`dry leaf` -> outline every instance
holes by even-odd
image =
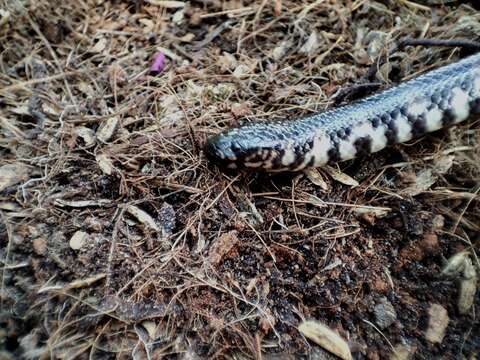
[[[0,191],[2,191],[8,187],[24,181],[28,179],[30,172],[29,167],[21,163],[14,163],[12,164],[3,165],[0,169]]]
[[[227,52],[223,52],[218,58],[217,62],[220,66],[222,72],[226,72],[226,71],[235,69],[237,65],[237,61],[234,55],[231,54]]]
[[[148,321],[143,321],[141,324],[143,327],[147,332],[150,339],[150,340],[154,340],[156,338],[157,326],[155,322],[147,320]]]
[[[67,289],[71,289],[82,288],[90,285],[106,277],[106,273],[101,273],[91,277],[83,279],[76,280],[71,282],[67,284],[65,288]]]
[[[141,223],[153,230],[160,232],[161,230],[154,220],[149,214],[144,211],[133,205],[129,205],[126,210],[133,216]]]
[[[432,343],[441,343],[444,337],[449,321],[448,313],[447,310],[438,304],[432,304],[428,311],[429,316],[428,327],[425,336],[428,341]]]
[[[477,288],[477,274],[475,268],[470,260],[467,256],[465,263],[463,274],[463,278],[460,283],[459,293],[457,305],[460,314],[464,315],[468,313],[473,305]]]
[[[177,11],[176,11],[172,17],[172,23],[177,24],[177,25],[182,23],[181,22],[184,20],[185,17],[185,14],[184,9],[182,9]]]
[[[323,190],[327,191],[329,188],[327,183],[326,183],[318,169],[314,168],[308,168],[303,170],[303,171],[307,177],[313,184],[318,186]]]
[[[155,23],[150,19],[146,18],[141,18],[137,21],[140,23],[145,26],[144,27],[143,30],[145,34],[146,34],[153,31],[155,27]]]
[[[378,219],[386,216],[391,210],[392,209],[386,208],[377,208],[365,206],[365,207],[359,206],[361,207],[357,207],[353,208],[353,211],[356,216],[365,220],[372,224],[373,224],[375,219]]]
[[[272,54],[271,55],[274,60],[278,61],[284,58],[292,44],[288,41],[282,41],[282,42],[272,50]]]
[[[448,172],[453,165],[455,157],[454,155],[451,155],[447,156],[443,156],[435,160],[434,164],[432,169],[434,173],[439,174],[444,174]]]
[[[411,359],[415,349],[408,345],[404,344],[398,344],[394,347],[393,351],[390,356],[390,360],[407,360]]]
[[[107,40],[106,38],[102,38],[97,41],[97,42],[91,49],[90,51],[95,53],[99,53],[103,52],[106,48],[107,44]]]
[[[181,8],[185,7],[185,2],[181,1],[161,0],[145,0],[149,3],[153,5],[160,6],[166,8],[174,9]]]
[[[55,205],[62,207],[66,206],[75,208],[94,207],[98,206],[100,207],[107,206],[112,204],[112,201],[107,199],[91,200],[68,201],[66,200],[60,199],[56,199],[55,201]]]
[[[324,324],[314,320],[303,321],[299,326],[298,329],[305,337],[313,341],[326,350],[339,357],[345,360],[351,360],[352,356],[347,342],[335,332]]]
[[[157,52],[161,52],[165,54],[165,56],[166,56],[173,60],[177,61],[181,61],[182,59],[182,58],[170,50],[166,48],[162,47],[158,46],[160,47],[157,47]]]
[[[345,185],[352,186],[350,187],[355,187],[359,185],[359,184],[356,180],[342,172],[330,166],[325,166],[323,169],[335,180]]]
[[[10,19],[11,14],[10,12],[2,9],[0,9],[0,27],[8,23],[9,17]]]
[[[468,250],[464,250],[454,255],[448,259],[446,264],[442,270],[442,275],[449,276],[457,276],[464,271],[465,267],[466,259],[468,258],[468,254],[469,254]]]
[[[415,175],[414,183],[410,186],[404,189],[401,193],[407,195],[411,196],[415,196],[424,192],[430,188],[437,180],[437,176],[432,173],[434,172],[430,169],[426,169],[421,171]]]
[[[318,48],[319,47],[319,43],[317,34],[314,30],[314,32],[312,32],[307,40],[301,48],[299,53],[303,53],[309,56],[313,55]]]
[[[86,127],[80,126],[81,127],[76,127],[74,131],[76,135],[82,138],[85,143],[85,147],[90,147],[94,145],[96,140],[95,133],[92,129]]]
[[[241,78],[247,75],[251,72],[251,70],[247,65],[243,64],[239,64],[235,69],[233,73],[233,76],[236,78]]]
[[[71,282],[66,284],[52,285],[46,286],[38,290],[38,294],[50,291],[56,291],[64,289],[64,290],[82,288],[90,285],[106,277],[106,273],[102,273],[98,274],[88,278],[75,280]]]
[[[114,167],[112,162],[110,158],[105,154],[99,154],[97,155],[96,156],[96,160],[98,165],[102,171],[104,173],[107,175],[111,175],[113,171]]]
[[[118,126],[119,122],[119,118],[115,116],[108,119],[101,124],[100,128],[96,131],[97,138],[100,142],[104,143],[110,140]]]
[[[79,90],[84,94],[90,97],[93,97],[95,93],[95,91],[93,87],[88,83],[80,80],[76,86],[76,88]]]
[[[416,174],[414,179],[413,184],[401,191],[401,193],[411,196],[415,196],[424,192],[428,190],[431,186],[435,184],[438,179],[438,176],[447,173],[453,164],[455,156],[444,156],[436,160],[431,169],[427,169],[423,170]]]
[[[18,211],[21,209],[19,205],[17,203],[13,202],[0,202],[0,210],[9,211]]]

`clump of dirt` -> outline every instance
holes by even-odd
[[[78,1],[41,2],[10,1],[0,11],[0,247],[1,270],[0,353],[2,358],[258,358],[326,358],[327,352],[299,332],[299,323],[308,318],[323,323],[344,339],[355,359],[473,358],[480,348],[478,285],[480,134],[477,118],[406,144],[330,168],[292,174],[224,173],[208,163],[201,149],[207,137],[238,123],[302,116],[331,107],[340,91],[372,77],[378,90],[466,55],[459,47],[405,46],[384,59],[397,41],[405,38],[480,39],[480,16],[473,2],[438,4],[433,1],[203,1]]]

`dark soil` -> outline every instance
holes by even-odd
[[[479,291],[466,312],[459,311],[462,284],[473,279],[460,270],[447,277],[442,271],[455,255],[467,250],[462,260],[478,274],[480,237],[480,130],[478,118],[373,155],[312,172],[283,174],[225,173],[208,163],[201,149],[207,137],[241,122],[300,116],[331,107],[339,90],[360,83],[397,40],[405,37],[480,40],[480,16],[472,2],[400,1],[245,1],[89,1],[42,2],[7,1],[0,13],[0,262],[0,359],[192,359],[215,358],[247,359],[334,358],[297,331],[303,319],[314,319],[330,327],[347,341],[354,359],[475,359],[480,350]],[[422,72],[456,60],[465,55],[458,47],[408,47],[393,53],[385,64],[373,72],[377,87],[385,88]],[[445,333],[435,343],[425,333],[442,329],[429,310],[437,303],[449,314]],[[148,71],[156,52],[166,54],[164,66],[156,76]],[[393,307],[393,316],[383,312]]]

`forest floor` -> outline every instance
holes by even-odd
[[[305,319],[329,327],[348,347],[342,358],[369,359],[475,359],[480,349],[479,293],[478,284],[480,233],[480,127],[476,119],[338,166],[286,174],[224,173],[208,162],[202,150],[206,138],[238,123],[302,116],[333,107],[338,91],[363,81],[370,68],[380,90],[465,56],[465,50],[452,47],[407,46],[380,61],[397,40],[408,38],[480,40],[480,14],[473,2],[439,1],[306,0],[104,1],[8,1],[0,9],[0,359],[194,359],[217,358],[244,359],[330,359],[335,351],[298,329]],[[156,57],[156,71],[149,68]]]

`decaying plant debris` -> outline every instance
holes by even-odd
[[[310,319],[322,323],[346,342],[354,359],[471,358],[480,350],[477,279],[480,220],[480,133],[477,119],[416,141],[329,169],[282,175],[222,173],[206,162],[201,149],[206,137],[238,123],[304,115],[330,107],[341,89],[358,83],[399,38],[480,39],[480,15],[473,2],[460,2],[344,0],[200,1],[18,1],[8,1],[0,9],[0,124],[1,358],[90,358],[181,359],[224,358],[247,359],[326,358],[330,354],[303,336],[297,326]],[[374,82],[381,88],[465,56],[460,48],[407,47],[396,52],[374,72]]]

